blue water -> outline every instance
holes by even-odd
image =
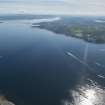
[[[73,99],[72,95],[69,92],[73,90],[78,91],[82,86],[85,87],[88,83],[88,87],[90,90],[89,86],[94,89],[96,87],[104,91],[105,82],[104,81],[105,69],[104,64],[105,66],[105,44],[96,44],[88,43],[80,39],[73,38],[51,32],[46,30],[42,30],[37,28],[33,29],[29,25],[25,24],[21,24],[17,22],[11,23],[13,22],[8,22],[0,24],[0,92],[6,95],[6,97],[17,105],[62,105],[62,104],[66,105],[64,101],[69,99],[69,103],[71,103]],[[84,105],[82,104],[75,104],[78,105]],[[96,105],[94,104],[88,104],[91,105]],[[105,95],[101,96],[99,97],[105,97],[103,96]]]

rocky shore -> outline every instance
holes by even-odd
[[[0,96],[0,105],[16,105],[14,103],[8,100],[7,99],[5,96]]]

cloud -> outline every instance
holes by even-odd
[[[0,13],[24,13],[22,12],[26,13],[43,14],[65,14],[82,15],[105,15],[105,0],[41,0],[37,1],[39,0],[34,0],[34,2],[34,3],[31,2],[32,0],[31,1],[27,0],[27,1],[31,3],[22,2],[20,3],[19,4],[19,0],[16,0],[14,1],[18,1],[18,3],[16,2],[6,3],[8,2],[2,3],[0,3]],[[6,0],[8,1],[10,0]],[[21,1],[23,0],[20,0]]]

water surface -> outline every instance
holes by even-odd
[[[105,76],[105,44],[98,44],[86,42],[81,39],[74,38],[54,33],[50,31],[42,29],[36,28],[31,28],[30,25],[24,24],[16,21],[14,22],[5,22],[0,25],[0,91],[4,94],[12,101],[17,105],[97,105],[104,105],[104,101],[105,93],[104,88],[105,84],[104,80],[105,80],[104,74]]]

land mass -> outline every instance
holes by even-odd
[[[61,20],[50,22],[43,22],[37,23],[39,24],[33,23],[32,26],[33,28],[37,27],[41,29],[45,29],[53,32],[58,34],[62,34],[64,35],[73,37],[83,39],[85,41],[92,43],[99,43],[97,44],[105,43],[105,17],[61,17]]]

